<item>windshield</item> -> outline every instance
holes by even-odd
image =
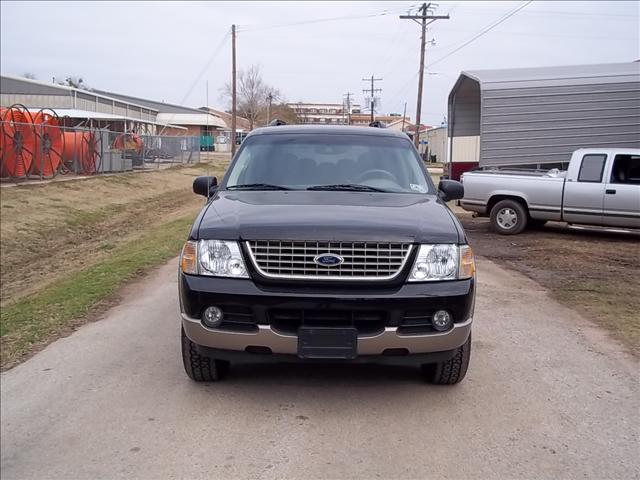
[[[292,189],[335,190],[410,193],[432,193],[434,189],[421,167],[419,159],[408,139],[387,136],[316,134],[277,134],[257,135],[247,138],[227,177],[226,188],[259,190],[274,189]]]

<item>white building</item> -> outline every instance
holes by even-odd
[[[430,129],[424,134],[420,134],[425,136],[427,141],[427,160],[431,161],[433,156],[433,161],[441,163],[447,163],[448,141],[447,126],[446,125]]]
[[[306,124],[321,124],[334,125],[347,124],[349,114],[360,114],[360,105],[352,104],[350,110],[347,109],[345,104],[337,103],[313,103],[293,102],[286,105],[294,110],[301,123]]]

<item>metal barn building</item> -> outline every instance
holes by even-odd
[[[139,133],[154,133],[157,127],[164,127],[155,120],[159,111],[136,103],[121,101],[113,97],[82,89],[34,80],[2,75],[0,79],[0,105],[6,107],[15,104],[21,104],[31,110],[37,110],[41,108],[47,108],[55,110],[61,117],[66,116],[79,121],[90,119],[100,123],[110,124],[113,129],[124,131],[135,127]]]
[[[627,147],[640,148],[640,62],[625,63],[494,70],[463,71],[451,91],[448,100],[449,122],[448,126],[449,148],[449,175],[456,179],[461,172],[475,167],[498,166],[542,167],[565,166],[573,150],[589,147]]]

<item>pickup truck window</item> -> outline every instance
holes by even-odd
[[[578,179],[579,182],[591,182],[598,183],[602,181],[602,177],[607,156],[604,154],[589,154],[583,156],[579,172]]]
[[[435,192],[435,188],[421,167],[420,160],[408,139],[388,136],[304,133],[290,134],[267,134],[248,137],[231,167],[226,182],[225,188],[240,189],[244,186],[268,185],[297,190],[313,189],[317,190],[321,187],[334,187],[330,189],[370,192],[386,192],[420,194]]]
[[[611,179],[611,183],[622,184],[631,184],[640,185],[640,156],[634,155],[616,155],[612,170]]]

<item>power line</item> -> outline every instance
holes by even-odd
[[[514,15],[527,6],[532,3],[533,0],[528,0],[503,16],[501,18],[484,28],[462,44],[447,54],[440,58],[429,64],[428,64],[426,68],[429,68],[449,57],[452,55],[487,33]]]
[[[185,104],[187,100],[199,82],[206,73],[225,45],[227,40],[229,36],[230,31],[226,31],[220,42],[209,58],[207,62],[197,75],[195,79],[192,83],[187,92],[183,97],[179,104],[181,105]],[[160,131],[159,135],[162,135],[165,130],[169,124],[171,124],[175,116],[175,112],[169,119]],[[208,94],[208,85],[207,87],[207,96]],[[207,110],[207,114],[209,114],[208,110]],[[209,105],[207,105],[207,108],[208,109]]]
[[[238,31],[245,32],[252,32],[270,29],[312,24],[336,21],[357,19],[370,18],[396,14],[396,13],[407,10],[407,7],[399,9],[383,10],[383,11],[366,14],[353,15],[349,16],[333,17],[300,21],[282,24],[266,25],[261,26],[259,25],[253,25],[239,26]],[[413,4],[409,9],[415,7]]]
[[[392,38],[390,42],[385,42],[386,46],[387,54],[383,56],[378,54],[376,57],[376,64],[388,66],[392,61],[399,57],[398,52],[397,46],[400,40],[403,36],[404,30],[403,25],[397,25],[400,27]],[[390,69],[388,73],[392,73],[396,69]],[[381,61],[378,59],[385,58]],[[383,77],[388,75],[386,73]]]
[[[212,54],[205,65],[198,74],[180,103],[180,104],[184,104],[198,83],[211,66],[213,62],[219,54],[226,43],[229,36],[230,31],[227,31],[222,38],[221,41]]]
[[[386,97],[391,98],[396,98],[400,97],[404,98],[405,95],[409,92],[410,86],[415,80],[419,74],[419,72],[415,71],[410,78],[405,81],[400,88],[394,90],[391,95],[386,95]],[[394,107],[393,110],[397,110],[396,107],[401,106],[404,100],[402,98],[398,104],[393,104]]]
[[[561,34],[557,34],[534,32],[518,32],[502,30],[498,32],[494,32],[494,35],[506,35],[525,36],[540,38],[560,38],[593,39],[616,40],[636,40],[638,37],[615,37],[608,35],[582,35],[569,33],[565,35]],[[438,32],[468,32],[468,29],[460,29],[445,27],[439,29]],[[439,45],[431,50],[445,50],[455,46],[457,43],[450,43],[445,45]]]
[[[530,15],[559,15],[572,16],[595,17],[606,17],[636,20],[637,22],[638,15],[628,14],[602,13],[575,12],[565,11],[541,10],[530,10],[524,13]],[[483,12],[484,11],[494,12],[498,10],[493,9],[489,9],[483,8]]]

